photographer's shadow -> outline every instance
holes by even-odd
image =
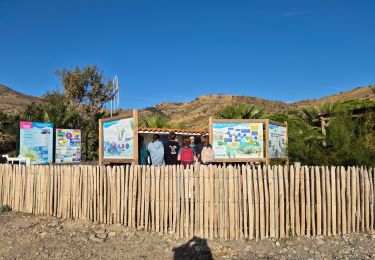
[[[173,259],[175,260],[190,259],[204,259],[211,260],[213,259],[211,251],[209,247],[208,248],[207,240],[195,236],[186,243],[178,247],[173,248],[174,255]]]

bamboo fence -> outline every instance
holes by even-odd
[[[321,235],[328,236],[370,231],[374,230],[375,173],[373,168],[360,167],[335,167],[315,166],[311,167],[263,166],[256,167],[248,165],[228,166],[197,166],[185,169],[180,166],[163,166],[159,167],[131,165],[110,167],[98,166],[24,166],[0,164],[0,204],[11,206],[13,210],[37,214],[44,214],[66,219],[87,219],[94,222],[110,224],[118,223],[135,228],[142,227],[148,230],[163,233],[173,233],[180,237],[191,237],[195,235],[211,239],[243,239],[282,238],[296,235],[314,236]]]

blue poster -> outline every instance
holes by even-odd
[[[53,123],[25,122],[20,122],[20,156],[25,157],[29,157],[32,164],[45,164],[52,163],[53,159]]]

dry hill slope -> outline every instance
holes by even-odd
[[[249,96],[221,95],[207,95],[201,96],[189,102],[183,103],[177,103],[167,102],[158,104],[153,107],[145,108],[143,111],[162,113],[168,117],[173,124],[181,123],[185,125],[189,128],[207,128],[209,117],[214,115],[220,110],[227,105],[239,103],[244,103],[264,108],[267,114],[285,112],[292,109],[314,105],[319,106],[326,102],[341,102],[356,99],[367,100],[375,100],[374,87],[362,87],[317,99],[308,99],[292,103],[287,103],[279,101],[275,101]],[[38,102],[39,98],[25,95],[0,84],[0,110],[8,113],[12,113],[22,109],[32,102]],[[131,115],[131,110],[124,110],[119,113],[122,115]]]
[[[27,105],[32,103],[33,102],[38,102],[39,98],[33,96],[25,95],[10,88],[4,85],[0,84],[0,111],[7,113],[15,113],[19,110],[20,110],[24,109]]]

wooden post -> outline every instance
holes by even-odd
[[[347,234],[347,230],[346,213],[346,198],[345,194],[346,188],[346,172],[344,167],[341,167],[341,213],[342,219],[341,224],[342,222],[342,234]]]
[[[337,217],[336,208],[337,205],[336,200],[336,169],[333,165],[331,168],[331,180],[332,190],[331,188],[332,194],[331,198],[332,200],[331,204],[332,208],[332,235],[334,235],[334,237],[337,233],[336,228],[337,230],[336,223],[336,215]]]

